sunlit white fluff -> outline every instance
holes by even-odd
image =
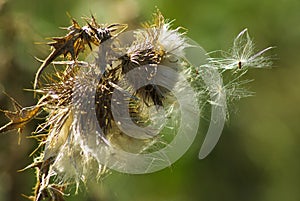
[[[163,24],[163,26],[157,31],[159,31],[158,36],[158,43],[163,47],[165,52],[176,56],[182,58],[184,55],[184,49],[189,46],[186,41],[183,33],[180,32],[180,27],[173,29],[170,28],[171,24],[171,22],[170,22]]]
[[[135,36],[136,40],[134,45],[129,48],[129,52],[133,52],[139,48],[153,48],[154,50],[161,51],[166,55],[173,55],[179,58],[183,58],[185,54],[185,48],[190,46],[187,42],[185,36],[185,32],[181,32],[182,27],[178,27],[175,29],[171,29],[172,21],[167,20],[162,16],[160,12],[155,13],[153,21],[155,23],[150,25],[146,23],[143,30],[141,29],[135,32]]]
[[[209,58],[209,62],[211,66],[225,70],[241,68],[257,68],[270,67],[272,64],[269,57],[265,57],[263,54],[274,47],[269,47],[262,50],[256,53],[255,52],[255,46],[248,33],[247,29],[244,29],[243,31],[238,34],[233,43],[233,46],[231,50],[227,52],[221,51],[223,58]]]

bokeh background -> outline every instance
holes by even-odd
[[[46,58],[50,49],[45,45],[38,45],[34,42],[45,42],[47,37],[64,35],[65,32],[57,28],[70,25],[66,11],[79,20],[81,16],[88,16],[91,12],[95,14],[99,22],[116,22],[129,23],[131,27],[137,26],[139,22],[151,18],[151,13],[158,7],[167,18],[176,19],[173,26],[182,26],[188,29],[188,36],[196,41],[208,51],[229,48],[234,37],[243,29],[247,27],[259,50],[268,46],[276,46],[272,53],[276,57],[273,69],[253,69],[246,76],[256,80],[248,85],[251,90],[256,92],[255,96],[241,100],[232,111],[230,119],[217,146],[211,154],[203,160],[198,160],[197,155],[204,136],[200,133],[198,138],[188,152],[171,167],[156,173],[145,175],[127,175],[113,172],[98,184],[89,185],[87,193],[82,188],[79,195],[66,197],[68,201],[77,201],[81,200],[92,201],[204,201],[266,201],[283,200],[296,201],[300,200],[300,78],[300,0],[220,0],[210,1],[188,0],[148,0],[74,0],[70,1],[54,0],[0,0],[0,91],[6,91],[24,106],[34,105],[33,93],[22,90],[32,88],[32,82],[39,64],[33,57]],[[34,122],[26,128],[20,145],[18,145],[18,135],[13,132],[0,135],[0,201],[27,200],[21,194],[30,195],[35,182],[34,171],[30,170],[20,173],[16,172],[32,162],[29,154],[34,150],[35,140],[26,138],[33,129]],[[0,92],[0,109],[10,109],[9,100],[4,94]],[[5,116],[1,113],[0,118],[1,126],[6,122]]]

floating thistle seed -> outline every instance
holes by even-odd
[[[255,52],[255,48],[254,43],[250,37],[246,28],[240,32],[233,42],[233,46],[231,50],[227,52],[221,51],[223,57],[215,58],[209,58],[209,64],[213,67],[226,70],[235,69],[261,68],[273,66],[270,57],[264,56],[264,54],[274,47],[268,47],[256,53]]]
[[[226,71],[234,70],[233,73],[229,73],[229,77],[227,74],[227,78],[224,78],[224,88],[226,92],[227,96],[228,103],[234,100],[238,100],[241,98],[249,96],[253,94],[242,87],[244,86],[252,80],[242,80],[242,78],[247,72],[248,68],[264,68],[272,66],[272,62],[269,56],[265,56],[265,53],[274,47],[268,47],[260,51],[256,52],[253,40],[249,36],[247,29],[242,30],[233,41],[233,45],[230,51],[227,52],[221,51],[222,57],[217,58],[211,57],[209,60],[208,66],[213,68],[217,68],[223,75],[223,77],[226,77]]]

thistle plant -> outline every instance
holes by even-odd
[[[0,110],[10,119],[9,123],[0,128],[0,132],[17,129],[19,133],[30,120],[42,116],[44,120],[31,135],[39,141],[32,164],[24,169],[35,168],[37,180],[33,195],[28,198],[34,201],[49,199],[63,201],[69,185],[78,187],[96,177],[98,179],[111,169],[132,174],[140,174],[154,172],[169,166],[183,155],[193,141],[197,133],[200,116],[205,116],[202,112],[203,105],[210,104],[212,109],[210,126],[199,154],[200,159],[206,157],[217,143],[223,128],[224,123],[228,118],[228,103],[250,95],[241,87],[249,81],[243,79],[249,68],[262,68],[271,66],[270,58],[264,56],[265,52],[271,49],[270,47],[256,53],[246,28],[234,40],[232,49],[227,52],[221,51],[208,54],[198,44],[187,37],[185,28],[172,28],[172,21],[166,20],[158,10],[150,22],[143,23],[141,29],[125,31],[128,25],[116,23],[110,25],[98,24],[94,16],[84,18],[86,25],[81,27],[76,20],[72,18],[72,25],[64,29],[69,33],[62,37],[54,37],[52,42],[48,43],[52,50],[50,54],[42,63],[36,74],[33,87],[34,96],[39,100],[34,106],[22,107],[12,99],[17,111]],[[63,66],[48,72],[43,71],[52,66]],[[89,55],[84,59],[79,59],[82,52]],[[230,75],[228,80],[223,79],[225,74]],[[212,56],[217,53],[221,54],[217,57]]]

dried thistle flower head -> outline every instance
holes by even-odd
[[[193,141],[197,132],[201,106],[209,102],[212,106],[212,122],[200,153],[200,158],[205,157],[215,145],[221,133],[226,117],[228,101],[242,96],[240,85],[245,83],[239,79],[246,73],[247,67],[259,67],[269,66],[269,59],[262,56],[269,48],[254,54],[254,45],[246,30],[242,31],[235,40],[231,51],[224,54],[225,58],[209,58],[202,49],[184,35],[181,28],[171,29],[171,21],[166,20],[158,10],[153,16],[153,20],[143,24],[143,28],[133,31],[123,32],[128,25],[116,24],[106,26],[98,24],[93,16],[86,20],[86,25],[81,27],[75,19],[72,20],[72,25],[65,29],[70,32],[62,37],[53,38],[54,42],[49,43],[53,50],[37,71],[34,83],[34,90],[40,99],[35,106],[23,108],[19,106],[16,112],[3,111],[12,121],[0,129],[0,133],[12,129],[20,129],[43,110],[47,112],[44,123],[38,126],[33,136],[39,140],[40,154],[28,168],[37,168],[37,183],[32,200],[37,201],[49,198],[53,200],[63,200],[65,188],[72,183],[78,186],[94,178],[99,178],[110,169],[128,173],[139,174],[153,172],[169,166],[183,155]],[[65,68],[46,75],[44,83],[39,79],[44,68],[50,64],[64,66]],[[90,59],[78,62],[78,55],[82,52],[86,52],[86,45],[92,50]],[[223,72],[236,69],[243,73],[232,73],[230,81],[223,85]],[[54,61],[59,55],[64,55],[66,60]],[[187,50],[191,49],[196,57],[191,58]]]

